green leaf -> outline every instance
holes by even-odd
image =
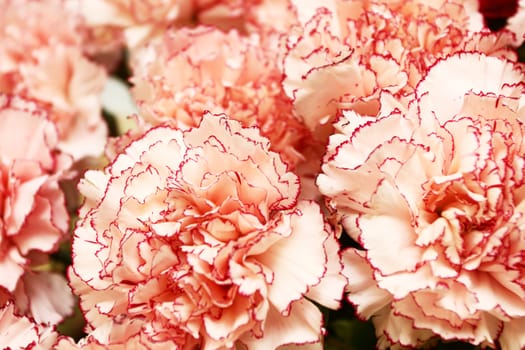
[[[325,338],[325,349],[330,350],[340,350],[344,349],[361,350],[367,350],[375,348],[376,340],[373,325],[368,322],[364,322],[357,319],[339,319],[330,322],[327,334]]]

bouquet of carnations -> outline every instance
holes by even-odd
[[[525,66],[521,63],[525,37],[525,0],[0,0],[0,349],[167,349],[332,350],[355,349],[492,349],[515,350],[525,349]]]

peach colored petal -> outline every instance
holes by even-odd
[[[345,276],[352,282],[348,285],[348,298],[351,303],[356,306],[359,314],[366,318],[370,318],[372,315],[376,314],[386,306],[392,302],[392,297],[388,292],[378,287],[374,280],[374,272],[370,265],[366,262],[366,253],[353,249],[349,249],[343,252],[344,272]]]
[[[2,329],[0,336],[0,342],[5,349],[29,349],[42,350],[51,349],[58,335],[55,331],[36,324],[29,318],[17,315],[12,304],[9,304],[0,309],[0,329]]]
[[[317,308],[312,304],[304,300],[300,300],[292,303],[289,315],[285,318],[277,309],[270,309],[266,320],[265,335],[262,339],[257,339],[241,338],[241,342],[245,344],[251,349],[259,350],[268,349],[276,349],[283,345],[290,344],[297,344],[301,345],[310,343],[314,343],[313,348],[318,349],[322,349],[320,331],[322,324],[322,320]]]
[[[291,297],[293,301],[298,299],[306,292],[309,285],[317,285],[320,281],[319,277],[325,273],[326,252],[317,248],[323,245],[326,238],[322,218],[319,214],[319,208],[312,203],[300,202],[297,207],[297,211],[290,214],[291,218],[290,222],[283,222],[285,230],[278,226],[273,229],[280,235],[286,237],[275,243],[262,254],[258,255],[258,261],[273,272],[273,277],[271,285],[268,291],[268,297],[277,311],[285,313]],[[304,255],[310,256],[307,262],[303,260]],[[304,238],[302,232],[309,232],[308,236]],[[283,288],[288,291],[285,297],[282,292]],[[290,255],[291,252],[296,252],[296,256]]]
[[[328,259],[327,263],[325,264],[326,270],[325,274],[319,283],[309,288],[307,295],[307,297],[318,301],[322,304],[333,309],[339,309],[342,298],[340,291],[346,287],[347,283],[346,278],[342,278],[342,272],[343,265],[335,259]],[[324,244],[324,246],[327,256],[332,256],[339,255],[340,247],[335,235],[329,235]],[[329,232],[331,231],[327,226],[325,230]]]
[[[426,109],[424,113],[434,113],[441,123],[452,118],[464,104],[464,97],[468,92],[507,96],[517,98],[521,92],[518,86],[522,80],[522,73],[519,68],[503,60],[478,54],[464,54],[454,56],[448,59],[449,65],[441,64],[433,68],[418,85],[418,97],[422,99],[421,105]],[[457,84],[448,84],[445,76],[451,74],[447,70],[458,65],[465,65],[464,69],[454,71],[458,78]],[[446,94],[439,93],[441,84],[447,84],[448,88]],[[504,82],[487,78],[491,76],[501,76],[506,78]]]
[[[30,313],[37,323],[57,324],[72,313],[74,302],[74,297],[69,287],[65,278],[59,274],[47,272],[27,272],[23,277],[21,281],[23,292],[28,301],[27,309]],[[16,291],[15,296],[19,293]]]

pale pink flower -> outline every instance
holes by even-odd
[[[60,153],[57,147],[58,139],[54,124],[48,120],[48,111],[43,107],[33,102],[14,96],[0,95],[0,214],[1,247],[0,262],[0,286],[12,295],[16,296],[16,304],[19,309],[33,316],[38,322],[57,323],[71,310],[73,299],[63,277],[43,272],[35,272],[47,262],[47,254],[55,251],[67,232],[69,225],[69,219],[59,181],[66,177],[71,161],[70,157]]]
[[[117,33],[122,33],[126,46],[133,52],[149,41],[160,35],[170,26],[178,26],[189,23],[193,14],[193,0],[80,0],[81,4],[81,11],[86,21],[86,23],[92,30],[100,32],[108,31],[108,35],[114,36]]]
[[[19,62],[24,61],[31,52],[38,48],[52,46],[58,43],[70,46],[82,46],[83,32],[80,18],[66,9],[65,0],[0,0],[0,42],[0,72],[16,70]]]
[[[243,33],[258,33],[263,36],[267,33],[275,32],[286,33],[293,25],[297,24],[297,17],[295,8],[290,0],[196,0],[196,17],[199,24],[212,25],[223,30],[228,30],[235,29]]]
[[[27,270],[18,282],[15,290],[11,293],[6,293],[7,295],[0,297],[2,304],[9,300],[13,300],[13,303],[19,313],[26,315],[30,315],[36,322],[55,325],[61,322],[64,318],[72,313],[75,302],[74,297],[68,284],[62,273],[46,271],[38,271],[49,266],[49,259],[47,254],[39,253],[28,254],[35,271]]]
[[[33,62],[21,62],[19,66],[20,81],[14,89],[14,92],[26,93],[30,96],[52,104],[54,112],[51,118],[56,124],[59,132],[59,148],[70,154],[77,160],[87,156],[99,156],[102,152],[107,136],[107,127],[101,115],[101,108],[100,97],[106,78],[104,70],[86,59],[78,49],[64,46],[56,46],[33,51]]]
[[[348,299],[354,304],[360,317],[373,320],[381,349],[420,346],[435,335],[448,340],[457,339],[493,347],[499,342],[505,350],[525,347],[525,332],[521,326],[525,319],[524,257],[525,179],[523,172],[525,164],[525,90],[522,71],[508,61],[479,54],[459,54],[438,62],[417,87],[415,99],[406,111],[383,98],[381,117],[365,117],[347,111],[337,124],[338,133],[331,137],[322,174],[318,178],[319,190],[328,197],[329,206],[336,210],[346,231],[362,248],[345,251],[345,272],[349,280]]]
[[[366,115],[377,113],[379,106],[379,96],[382,91],[388,91],[400,100],[410,101],[409,96],[430,65],[440,58],[455,52],[474,50],[515,59],[515,52],[505,47],[513,40],[509,32],[494,34],[487,30],[482,32],[482,21],[480,15],[472,9],[471,1],[423,1],[419,0],[401,1],[330,0],[332,1],[311,1],[308,6],[300,7],[301,1],[295,1],[302,26],[290,36],[290,50],[284,62],[285,79],[283,85],[287,94],[293,99],[296,110],[311,130],[317,130],[319,140],[325,140],[331,129],[331,122],[339,110],[353,110]],[[474,32],[477,37],[473,40]]]
[[[93,27],[86,24],[84,36],[83,50],[86,56],[91,60],[104,67],[108,72],[112,72],[120,66],[125,58],[125,39],[123,33],[119,28],[111,27]]]
[[[132,92],[145,120],[153,125],[166,123],[182,129],[198,125],[205,110],[215,114],[225,113],[231,118],[241,122],[245,126],[258,126],[262,134],[271,140],[271,149],[280,153],[290,166],[294,166],[304,158],[299,151],[308,136],[308,131],[293,111],[291,100],[285,94],[281,87],[282,73],[278,66],[277,54],[261,44],[259,37],[255,35],[244,37],[235,31],[224,33],[215,28],[202,26],[192,29],[184,29],[168,32],[160,43],[149,48],[149,51],[137,60],[132,81],[134,85]]]
[[[155,127],[133,142],[103,171],[88,171],[78,188],[87,199],[79,211],[80,220],[75,231],[73,243],[73,267],[70,274],[71,284],[79,298],[93,338],[103,344],[114,344],[139,335],[152,343],[172,341],[181,348],[230,349],[243,344],[252,349],[273,349],[285,344],[315,344],[314,348],[321,348],[322,318],[320,310],[303,296],[329,307],[337,309],[346,280],[341,275],[337,241],[325,222],[317,204],[309,201],[298,201],[299,186],[297,176],[288,171],[278,155],[270,151],[268,140],[260,136],[257,128],[242,128],[241,124],[225,117],[207,114],[199,126],[183,132],[166,126]]]
[[[31,319],[23,316],[17,315],[12,304],[6,304],[0,311],[0,343],[4,349],[21,349],[44,350],[51,350],[57,339],[58,335],[51,327],[47,327],[36,323]]]
[[[34,1],[30,0],[1,0],[0,27],[0,92],[25,95],[42,101],[52,105],[53,112],[51,117],[58,127],[60,149],[70,154],[77,160],[87,156],[98,156],[102,153],[107,135],[107,129],[101,115],[100,95],[104,86],[106,75],[104,69],[91,62],[83,55],[81,21],[74,13],[68,10],[65,1],[57,0]]]

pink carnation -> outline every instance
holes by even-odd
[[[472,1],[422,1],[418,0],[402,1],[390,1],[333,0],[313,2],[300,8],[301,1],[296,1],[302,27],[290,37],[290,50],[283,65],[286,77],[283,83],[286,93],[293,99],[296,110],[311,130],[316,130],[321,140],[326,139],[333,119],[339,110],[353,110],[370,116],[378,112],[381,91],[388,91],[401,100],[406,100],[427,70],[437,59],[459,51],[474,50],[515,59],[515,53],[506,47],[512,40],[512,35],[507,32],[496,34],[481,30],[482,26],[481,16],[470,7]]]
[[[47,119],[48,114],[47,110],[33,102],[15,96],[0,95],[0,204],[0,210],[2,217],[0,221],[1,243],[0,268],[3,272],[0,276],[0,286],[8,293],[7,297],[16,296],[17,307],[22,311],[32,315],[38,322],[58,323],[71,309],[73,300],[63,277],[45,272],[36,272],[39,267],[47,264],[47,254],[55,251],[58,245],[68,231],[69,219],[59,181],[64,178],[72,160],[57,150],[57,133],[54,125]],[[0,300],[5,301],[5,295]]]
[[[516,349],[525,347],[525,284],[523,227],[525,215],[525,177],[524,96],[523,73],[511,62],[478,54],[459,54],[438,62],[416,88],[416,98],[405,111],[402,107],[388,108],[385,98],[380,118],[363,116],[347,111],[337,124],[338,133],[332,137],[318,183],[321,192],[328,197],[330,206],[336,210],[346,231],[363,249],[349,249],[345,254],[345,273],[349,279],[348,298],[355,306],[360,317],[373,320],[381,349],[420,346],[435,335],[448,340],[456,339],[493,347],[499,343],[503,349]]]
[[[161,43],[150,48],[149,52],[137,61],[133,78],[133,93],[145,120],[153,125],[165,123],[182,129],[198,125],[204,112],[224,113],[246,126],[259,126],[262,134],[270,139],[272,150],[280,153],[290,166],[294,166],[303,159],[300,149],[308,136],[308,132],[298,117],[293,113],[291,100],[284,94],[281,85],[282,73],[278,66],[276,53],[262,45],[257,36],[243,37],[235,31],[224,33],[211,27],[199,27],[192,29],[182,29],[166,33]]]
[[[73,268],[70,275],[73,288],[78,295],[93,337],[103,344],[114,344],[139,335],[154,343],[174,342],[184,349],[199,345],[201,349],[233,348],[243,343],[253,349],[272,349],[285,344],[320,344],[322,333],[322,316],[317,307],[303,296],[334,309],[338,306],[346,280],[342,276],[336,239],[325,223],[319,207],[311,201],[298,201],[299,186],[297,176],[287,170],[277,154],[268,150],[268,141],[254,128],[242,128],[240,124],[223,116],[206,115],[199,126],[183,132],[166,126],[153,128],[142,137],[134,141],[103,171],[89,171],[78,187],[86,200],[79,213],[81,219],[76,228],[73,244]]]
[[[61,43],[68,46],[82,46],[83,32],[80,18],[73,13],[67,10],[65,0],[0,0],[0,40],[0,72],[15,70],[19,62],[24,60],[33,50],[43,47],[48,47],[57,43]]]
[[[120,32],[124,37],[125,42],[128,48],[133,52],[149,41],[162,34],[170,26],[186,24],[190,22],[193,12],[193,0],[80,0],[81,4],[81,13],[83,14],[87,24],[93,31],[101,33],[106,32],[108,35],[113,36]]]
[[[258,33],[263,35],[274,32],[285,33],[294,25],[297,24],[297,18],[296,11],[290,0],[196,0],[196,17],[199,24],[212,25],[223,30],[227,30],[236,29],[243,33]]]
[[[88,156],[98,156],[102,153],[107,135],[107,128],[101,117],[100,95],[104,85],[106,76],[103,68],[96,65],[83,56],[83,32],[80,19],[67,9],[65,1],[57,0],[34,1],[30,0],[0,0],[1,11],[0,16],[0,93],[21,94],[52,104],[53,113],[50,118],[57,124],[59,136],[59,148],[73,156],[76,160]]]
[[[29,318],[22,316],[16,314],[12,304],[9,304],[0,309],[0,343],[4,349],[21,349],[44,350],[52,349],[58,335],[52,328],[37,324]]]

